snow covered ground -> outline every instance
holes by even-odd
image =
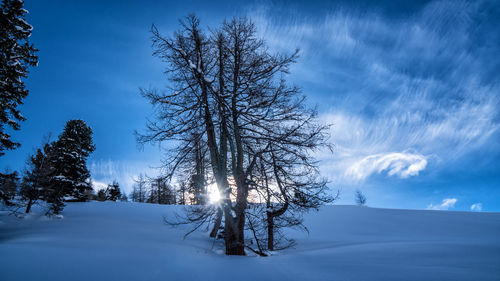
[[[311,234],[291,230],[289,234],[297,240],[297,246],[269,257],[248,256],[244,257],[229,257],[222,254],[222,245],[208,238],[207,234],[201,231],[195,233],[183,240],[186,227],[173,228],[163,224],[163,216],[172,216],[178,206],[109,202],[92,202],[88,203],[69,203],[65,209],[63,219],[49,219],[36,215],[20,220],[4,214],[0,215],[0,281],[62,280],[66,281],[89,280],[318,280],[500,280],[500,213],[485,213],[380,209],[352,206],[329,206],[307,215],[305,220]]]

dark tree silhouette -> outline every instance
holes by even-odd
[[[119,187],[119,185],[117,181],[113,181],[113,183],[108,185],[107,189],[106,190],[106,200],[112,201],[116,201],[120,199],[121,197],[121,191]]]
[[[147,182],[147,175],[145,176],[141,174],[140,174],[138,178],[135,181],[134,186],[133,184],[133,189],[130,195],[132,202],[146,202]]]
[[[290,66],[298,56],[298,51],[288,55],[270,53],[263,40],[256,37],[256,28],[250,20],[242,18],[224,22],[220,28],[214,29],[208,34],[201,29],[198,18],[189,15],[181,24],[182,28],[171,37],[163,37],[154,25],[152,29],[153,37],[154,55],[166,62],[166,72],[171,82],[171,91],[166,93],[155,90],[143,90],[142,94],[153,104],[157,118],[148,122],[146,133],[138,135],[139,143],[173,141],[178,144],[166,153],[164,167],[170,177],[183,165],[189,162],[189,156],[197,147],[196,141],[205,143],[208,151],[210,173],[222,194],[222,199],[216,207],[194,208],[186,217],[186,221],[195,223],[197,227],[206,222],[215,222],[212,234],[216,233],[223,218],[226,255],[244,255],[246,245],[245,234],[247,209],[251,190],[265,188],[255,184],[262,175],[257,172],[259,159],[263,159],[267,167],[271,167],[273,158],[290,159],[275,165],[287,200],[299,207],[315,207],[328,200],[324,195],[325,185],[313,177],[308,179],[303,173],[314,171],[314,161],[309,160],[311,151],[326,146],[326,126],[317,125],[315,111],[306,107],[297,87],[289,86],[285,78]],[[273,218],[283,214],[279,211]]]
[[[52,179],[55,189],[60,190],[64,196],[70,196],[76,201],[87,201],[89,193],[92,189],[90,181],[90,173],[86,164],[86,159],[95,149],[92,139],[92,129],[82,120],[69,120],[66,124],[64,129],[57,141],[53,143],[52,147],[54,156],[51,163],[55,170]]]
[[[50,208],[47,213],[48,215],[59,214],[64,207],[64,200],[81,201],[87,201],[92,190],[90,179],[90,174],[86,165],[86,159],[95,149],[92,140],[92,131],[83,120],[70,120],[66,124],[64,129],[56,141],[44,144],[43,149],[38,149],[35,155],[31,156],[28,162],[29,167],[25,173],[21,187],[21,196],[26,202],[26,212],[29,212],[33,203],[40,199],[50,203]]]
[[[26,204],[25,213],[29,213],[32,206],[36,203],[38,199],[45,197],[45,193],[50,185],[50,177],[53,172],[53,168],[47,156],[50,150],[50,146],[48,142],[43,145],[43,150],[39,148],[34,155],[31,155],[28,161],[28,168],[25,172],[22,180],[20,192],[21,198]]]
[[[19,120],[24,122],[25,118],[19,111],[18,106],[22,104],[24,98],[29,94],[22,79],[27,77],[29,66],[36,66],[38,62],[38,58],[35,54],[37,50],[34,47],[28,40],[33,28],[25,19],[25,15],[27,12],[23,7],[23,1],[17,0],[3,0],[0,9],[0,51],[0,157],[4,154],[4,150],[16,149],[20,144],[12,140],[10,135],[5,131],[7,126],[15,130],[20,130]]]
[[[12,140],[10,135],[6,130],[9,128],[15,130],[20,130],[19,122],[26,120],[17,107],[23,103],[23,99],[28,95],[28,91],[25,86],[23,79],[27,77],[29,66],[36,66],[38,62],[38,58],[35,54],[37,50],[28,40],[33,28],[25,19],[25,14],[28,12],[23,8],[24,4],[22,0],[3,0],[0,7],[0,112],[0,157],[5,154],[5,151],[17,148],[21,144]],[[17,174],[0,172],[0,182],[9,182],[12,178],[17,178]],[[0,189],[0,200],[10,206],[15,205],[9,198],[9,194]]]

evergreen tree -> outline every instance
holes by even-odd
[[[17,108],[28,94],[28,92],[22,79],[27,77],[27,66],[37,66],[38,59],[35,53],[37,51],[34,47],[28,40],[33,28],[25,20],[25,15],[27,12],[23,7],[23,1],[19,0],[3,0],[0,9],[1,16],[0,17],[0,156],[4,155],[6,150],[14,149],[20,145],[20,144],[12,140],[10,135],[6,132],[7,126],[17,131],[20,127],[18,121],[24,121],[25,119]]]
[[[128,198],[125,192],[123,192],[120,197],[120,201],[124,202],[128,202]]]
[[[45,198],[45,194],[50,186],[50,177],[53,171],[53,169],[47,156],[47,152],[50,151],[50,144],[44,144],[44,150],[38,149],[35,155],[30,156],[28,163],[28,170],[25,171],[22,181],[20,191],[21,199],[26,202],[26,207],[25,212],[29,213],[32,206],[38,199]]]
[[[0,173],[0,192],[2,195],[6,200],[6,202],[10,202],[10,200],[14,199],[17,190],[19,178],[17,172],[11,172],[13,173],[6,172],[8,173]]]
[[[55,170],[52,179],[54,187],[61,196],[69,196],[70,200],[81,201],[87,201],[89,192],[92,190],[90,179],[90,173],[86,165],[86,159],[95,149],[92,139],[92,129],[86,125],[85,121],[79,120],[69,120],[66,124],[64,129],[58,140],[53,144],[53,155],[51,164]]]
[[[97,194],[96,199],[98,201],[106,201],[107,196],[106,194],[106,190],[102,189],[100,189]]]
[[[35,155],[31,156],[28,162],[29,168],[25,173],[21,187],[20,194],[22,199],[27,202],[26,207],[26,213],[28,213],[32,205],[36,200],[41,199],[49,203],[50,207],[46,214],[59,214],[64,207],[64,200],[86,201],[92,193],[92,189],[90,179],[90,174],[86,165],[86,159],[95,148],[92,142],[92,130],[81,120],[69,120],[57,141],[45,144],[42,151],[40,148]]]
[[[114,181],[113,182],[113,183],[109,185],[108,186],[106,190],[106,200],[115,201],[116,201],[121,198],[121,193],[118,182]]]
[[[60,176],[57,169],[55,165],[58,161],[59,155],[55,153],[57,150],[55,148],[56,142],[51,142],[53,143],[46,144],[44,148],[44,156],[45,158],[44,163],[49,163],[42,169],[44,170],[41,174],[40,182],[41,186],[42,194],[41,198],[45,201],[50,204],[50,206],[45,215],[58,215],[63,209],[65,205],[64,202],[64,187],[57,183],[60,181]]]

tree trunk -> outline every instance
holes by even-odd
[[[268,249],[271,251],[275,250],[274,249],[274,222],[273,217],[268,211],[267,216],[267,222],[268,240]]]
[[[225,210],[224,214],[225,220],[225,237],[226,255],[245,255],[245,250],[243,231],[245,229],[241,229],[241,223],[237,223],[228,210]]]
[[[33,200],[31,199],[30,198],[26,207],[25,213],[27,214],[29,213],[33,203]]]

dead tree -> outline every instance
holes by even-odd
[[[135,182],[133,186],[133,190],[130,195],[131,198],[133,202],[141,202],[141,203],[146,201],[147,183],[147,175],[143,177],[143,174],[140,174],[138,178],[134,180]]]
[[[171,37],[164,37],[152,26],[154,54],[168,64],[166,72],[171,82],[170,93],[147,90],[142,91],[143,96],[149,99],[156,111],[156,119],[147,124],[147,133],[138,136],[139,143],[175,141],[176,145],[165,154],[165,170],[170,178],[185,163],[196,148],[196,139],[203,140],[207,145],[210,171],[223,197],[217,208],[208,207],[200,209],[209,212],[202,215],[188,216],[188,220],[198,217],[205,222],[215,222],[215,231],[223,216],[226,255],[244,255],[246,218],[250,187],[255,180],[258,158],[264,155],[269,158],[270,153],[279,153],[286,156],[309,157],[308,152],[325,144],[324,140],[326,127],[315,124],[315,111],[306,109],[303,97],[298,97],[299,88],[287,85],[285,78],[291,64],[297,59],[298,50],[290,55],[271,54],[262,40],[256,37],[256,29],[252,22],[245,18],[234,19],[223,23],[221,27],[214,30],[208,35],[200,28],[199,21],[194,15],[181,22],[182,28]],[[304,189],[295,193],[304,200],[309,200]],[[197,138],[192,138],[193,132],[201,132]],[[305,142],[303,146],[296,146],[298,142]]]

